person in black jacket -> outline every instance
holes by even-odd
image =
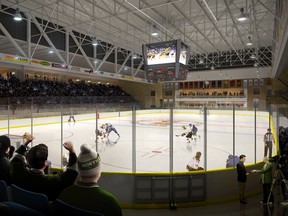
[[[70,141],[66,141],[63,145],[65,149],[69,151],[69,158],[68,163],[64,171],[56,174],[50,173],[45,172],[48,165],[48,146],[42,143],[33,146],[27,151],[28,144],[35,138],[31,135],[26,137],[26,141],[15,151],[15,153],[10,162],[10,172],[12,183],[24,189],[38,193],[42,193],[46,195],[51,202],[56,199],[62,191],[65,188],[73,184],[78,174],[76,166],[77,160],[77,156],[75,152],[73,143]]]
[[[245,204],[247,204],[247,199],[245,197],[245,187],[247,179],[247,175],[249,175],[249,174],[246,170],[244,163],[246,159],[246,156],[242,154],[242,155],[239,156],[240,161],[237,164],[237,180],[239,184],[239,195],[240,203]]]
[[[0,180],[1,180],[5,181],[7,185],[9,185],[11,184],[10,167],[10,159],[12,156],[15,148],[12,146],[11,145],[10,137],[3,135],[1,136],[0,137]]]

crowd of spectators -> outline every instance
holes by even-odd
[[[19,79],[12,75],[5,79],[0,75],[0,98],[5,99],[9,98],[11,102],[16,101],[12,99],[16,99],[17,103],[19,104],[25,103],[25,99],[29,98],[33,98],[37,99],[38,103],[60,103],[58,102],[67,103],[112,103],[136,103],[132,96],[131,96],[124,91],[118,86],[101,84],[90,83],[69,81],[65,82],[48,80],[41,80],[28,78],[21,82]]]
[[[54,201],[59,200],[69,205],[80,208],[84,211],[92,212],[107,216],[122,216],[122,211],[117,199],[113,194],[107,191],[99,185],[98,181],[101,176],[101,168],[102,166],[100,154],[94,150],[87,144],[82,144],[80,148],[80,152],[77,157],[73,142],[69,141],[64,142],[63,146],[69,152],[68,163],[64,170],[51,174],[48,158],[48,146],[42,143],[29,147],[28,145],[35,139],[31,134],[25,133],[23,136],[23,144],[18,147],[15,152],[10,154],[11,142],[9,137],[5,135],[0,136],[0,144],[1,162],[6,162],[0,164],[0,180],[5,182],[7,186],[11,186],[16,185],[22,189],[41,194],[47,197],[47,201],[49,200],[50,204],[47,202],[47,208],[39,210],[36,203],[34,207],[39,211],[39,215],[53,215],[58,214],[57,209],[53,210]],[[23,212],[16,214],[16,209],[8,205],[0,199],[0,215],[30,215]],[[11,203],[18,203],[13,200],[14,194],[11,192]],[[62,209],[58,209],[62,214]],[[63,213],[69,213],[67,211]]]

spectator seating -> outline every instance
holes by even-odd
[[[0,202],[0,215],[11,216],[43,216],[45,215],[39,212],[35,210],[25,206],[18,203],[13,202],[9,201],[4,201],[6,202]]]
[[[8,201],[8,188],[6,182],[2,180],[0,180],[0,202]]]
[[[30,191],[19,187],[13,184],[8,187],[4,180],[0,180],[0,215],[15,216],[45,216],[53,215],[66,214],[70,216],[104,216],[103,214],[85,210],[71,205],[60,200],[61,199],[56,199],[53,203],[49,201],[47,196],[43,194]],[[11,193],[11,200],[9,197],[9,189]]]
[[[61,199],[57,199],[54,201],[53,208],[53,213],[56,215],[61,215],[66,214],[70,216],[80,216],[78,215],[85,216],[104,216],[103,214],[90,211],[87,211],[71,205],[60,200]]]
[[[25,206],[29,208],[33,209],[39,212],[43,213],[47,215],[50,213],[50,203],[47,196],[43,194],[30,191],[24,189],[17,186],[13,184],[11,184],[11,193],[12,201]]]
[[[74,82],[61,82],[48,80],[44,80],[28,79],[21,81],[13,75],[12,75],[6,79],[0,79],[0,95],[1,99],[0,104],[4,105],[8,102],[13,105],[10,109],[16,109],[19,104],[29,103],[30,99],[35,103],[39,105],[50,104],[57,104],[63,102],[68,104],[89,103],[122,103],[127,104],[136,103],[132,96],[125,92],[122,88],[118,86],[99,84],[92,83]]]

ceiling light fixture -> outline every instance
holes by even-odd
[[[138,56],[135,52],[133,55],[132,53],[132,58],[135,59],[139,58],[138,57]]]
[[[203,58],[202,60],[201,58],[199,61],[199,64],[203,64],[204,62]]]
[[[213,64],[211,67],[211,70],[214,70],[215,68]]]
[[[248,36],[248,43],[247,41],[246,45],[249,46],[253,45],[253,43],[250,36]]]
[[[159,33],[155,25],[154,25],[152,29],[151,34],[153,36],[158,36],[159,34]]]
[[[244,8],[241,8],[240,11],[241,12],[240,16],[236,19],[241,22],[247,20],[248,19],[248,15],[244,13]]]
[[[18,8],[17,8],[14,16],[14,20],[17,21],[21,21],[22,19],[22,17]]]
[[[95,46],[99,45],[98,44],[98,42],[96,38],[95,37],[92,41],[92,45]]]

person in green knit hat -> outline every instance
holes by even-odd
[[[24,189],[35,192],[45,194],[51,201],[55,200],[63,189],[73,184],[75,181],[78,175],[76,168],[77,156],[74,149],[72,141],[66,141],[63,145],[69,152],[69,160],[66,169],[62,172],[55,174],[49,174],[47,171],[47,167],[49,166],[48,155],[48,147],[42,143],[34,146],[27,151],[28,145],[34,138],[30,133],[25,139],[23,144],[16,150],[14,155],[11,160],[10,165],[10,171],[12,183]]]
[[[60,200],[71,205],[79,208],[84,210],[98,213],[102,214],[106,216],[122,216],[122,211],[117,199],[115,196],[102,188],[97,183],[101,175],[101,159],[99,153],[92,149],[86,144],[82,144],[80,148],[80,153],[78,156],[77,166],[79,174],[79,178],[77,182],[73,185],[63,190],[59,197]]]
[[[263,187],[263,200],[259,203],[266,204],[273,204],[274,200],[273,191],[271,191],[272,182],[273,178],[272,174],[273,164],[274,163],[270,162],[268,157],[264,157],[263,161],[264,163],[262,169],[258,170],[252,170],[251,173],[261,173],[261,180]]]

